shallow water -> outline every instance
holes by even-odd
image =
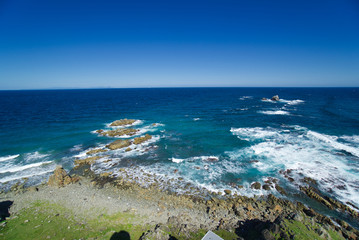
[[[276,191],[252,190],[249,185],[255,181],[263,182],[270,177],[276,177],[287,190],[299,191],[300,179],[306,176],[317,180],[320,189],[331,196],[343,201],[359,205],[359,88],[178,88],[174,89],[117,89],[83,90],[15,91],[0,91],[0,182],[15,181],[27,176],[33,184],[45,180],[58,163],[68,169],[72,168],[75,157],[84,158],[89,149],[102,147],[115,139],[98,135],[94,131],[98,129],[107,129],[112,121],[124,118],[138,119],[134,128],[140,129],[139,136],[147,133],[153,136],[151,140],[127,152],[122,149],[99,154],[104,157],[92,167],[96,172],[111,171],[116,173],[118,168],[131,168],[132,175],[145,184],[152,180],[142,178],[144,172],[154,174],[165,181],[173,180],[178,183],[175,190],[181,192],[190,184],[214,191],[221,191],[227,189],[249,196],[272,193],[277,194]],[[291,177],[296,181],[290,182],[278,172],[292,168]],[[263,97],[269,98],[278,94],[281,101],[262,100]]]

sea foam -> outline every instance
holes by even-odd
[[[3,157],[0,157],[0,162],[4,162],[7,161],[12,160],[20,156],[19,154],[15,155],[11,155]]]
[[[232,160],[243,161],[246,159],[258,159],[253,165],[262,175],[273,173],[277,173],[281,170],[292,169],[292,177],[296,180],[294,184],[298,184],[303,176],[307,176],[316,180],[320,189],[327,192],[333,192],[334,196],[345,202],[349,201],[355,204],[359,203],[359,190],[356,186],[359,181],[359,177],[356,173],[359,163],[346,160],[347,155],[339,154],[338,156],[338,151],[345,151],[357,157],[358,153],[357,148],[352,147],[337,141],[338,136],[331,136],[320,133],[298,126],[289,126],[287,127],[278,129],[274,128],[239,128],[230,130],[232,133],[242,139],[243,138],[250,140],[252,145],[248,147],[227,153]]]

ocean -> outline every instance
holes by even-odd
[[[137,120],[132,128],[139,129],[135,136],[123,136],[128,139],[148,134],[153,135],[150,140],[127,151],[121,149],[98,154],[102,157],[91,167],[96,173],[111,172],[115,175],[120,173],[119,169],[124,168],[131,173],[129,177],[145,185],[152,181],[148,176],[153,175],[165,182],[176,182],[171,191],[182,193],[205,189],[216,192],[223,192],[226,188],[236,193],[248,196],[272,194],[279,195],[275,188],[268,190],[250,188],[251,184],[257,181],[263,185],[268,178],[276,178],[284,189],[289,192],[289,198],[298,198],[299,189],[305,176],[317,181],[318,187],[324,193],[345,203],[359,204],[359,88],[151,88],[143,89],[40,90],[22,91],[0,91],[0,181],[3,189],[27,177],[27,184],[36,184],[45,181],[58,164],[70,171],[76,158],[86,158],[86,152],[92,149],[102,147],[117,139],[99,135],[95,130],[110,129],[109,124],[116,120],[127,118]],[[269,99],[278,94],[280,101],[262,100]],[[285,176],[285,170],[291,177]]]

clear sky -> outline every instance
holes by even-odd
[[[0,0],[0,89],[90,88],[107,87],[186,87],[244,86],[284,87],[307,86],[312,87],[359,86],[359,0],[353,0],[206,0],[202,1],[172,0],[161,1],[151,0],[102,1],[52,0]]]

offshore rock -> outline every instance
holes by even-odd
[[[89,151],[85,154],[90,155],[100,153],[109,151],[105,149],[94,149]]]
[[[131,144],[130,140],[117,140],[105,146],[111,150],[114,150],[130,146]]]
[[[115,137],[119,137],[127,135],[128,136],[132,136],[136,134],[139,130],[131,128],[122,128],[124,129],[119,129],[104,131],[103,131],[99,134],[103,136]]]
[[[63,166],[57,166],[55,170],[53,175],[51,175],[48,181],[48,185],[51,186],[59,187],[63,187],[70,184],[75,183],[79,181],[79,177],[72,177],[69,175],[67,173],[62,167]]]
[[[278,95],[276,95],[272,97],[271,100],[274,101],[279,101],[280,100]]]
[[[152,137],[151,135],[147,134],[144,136],[143,136],[135,138],[134,139],[133,143],[137,145],[142,143],[146,141],[151,139]]]
[[[125,119],[127,118],[123,119],[117,120],[111,123],[110,126],[120,126],[131,125],[137,120],[131,119]]]

